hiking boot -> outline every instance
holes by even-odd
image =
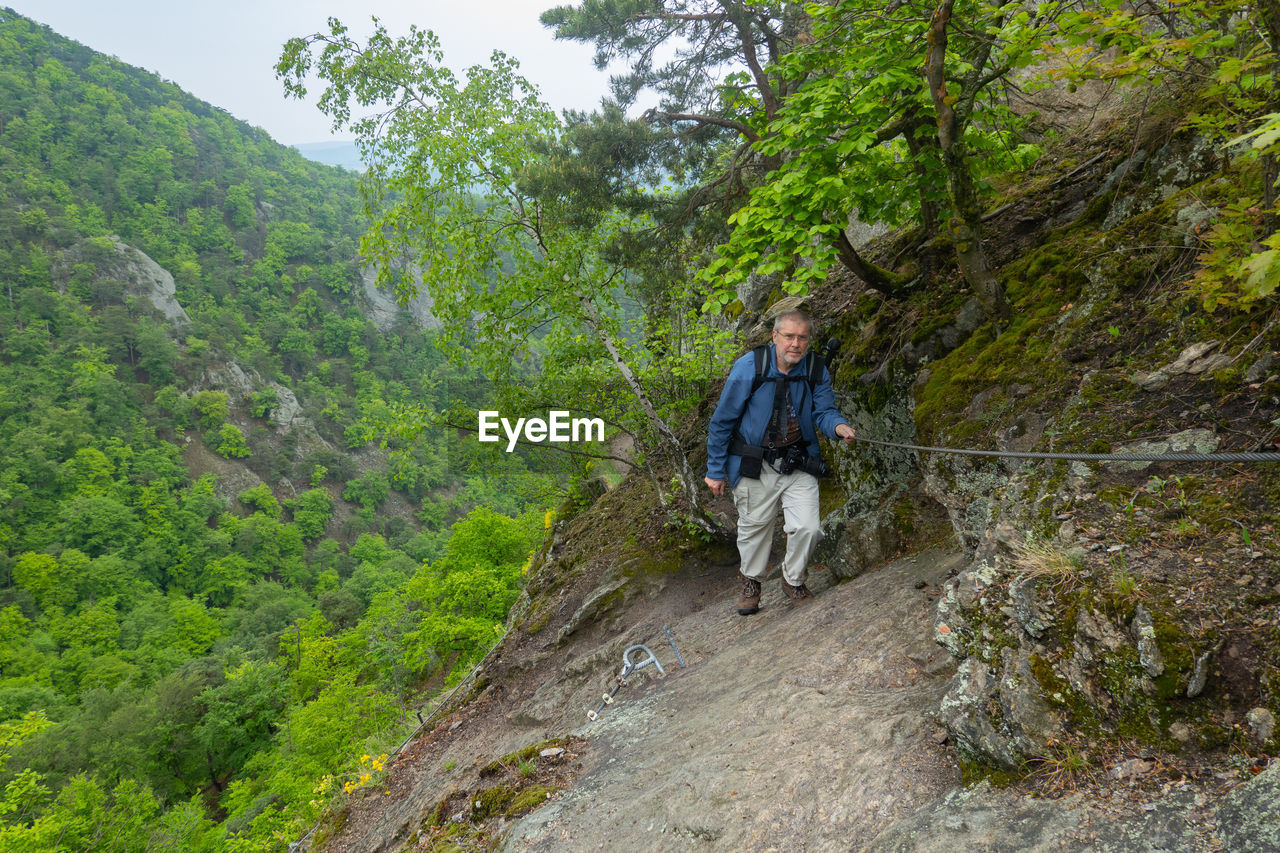
[[[737,611],[739,615],[747,616],[758,612],[761,593],[761,582],[744,576],[737,603]]]
[[[792,586],[784,578],[781,583],[784,594],[793,604],[800,604],[812,600],[813,596],[804,584]]]

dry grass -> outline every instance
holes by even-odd
[[[1048,757],[1036,759],[1029,763],[1032,768],[1029,779],[1036,781],[1047,794],[1060,795],[1073,792],[1096,772],[1096,768],[1091,760],[1088,750],[1072,740],[1060,741],[1052,738],[1048,743],[1051,753]]]
[[[1080,559],[1057,546],[1046,542],[1023,542],[1014,549],[1012,562],[1018,573],[1039,580],[1045,581],[1047,585],[1057,590],[1067,589],[1080,583],[1081,564]]]

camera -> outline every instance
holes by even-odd
[[[815,477],[822,478],[828,476],[833,472],[821,457],[809,457],[802,445],[796,444],[787,448],[784,454],[776,460],[775,469],[780,475],[787,475],[798,469]]]

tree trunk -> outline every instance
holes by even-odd
[[[610,336],[606,333],[600,314],[589,296],[584,295],[580,299],[587,325],[605,347],[617,369],[639,402],[644,413],[670,455],[681,489],[689,508],[688,518],[682,520],[691,522],[707,534],[719,537],[724,533],[709,517],[702,507],[699,489],[703,481],[695,475],[687,460],[682,444],[674,431],[659,414],[628,364],[622,358]]]
[[[910,153],[916,174],[924,178],[925,170],[922,153],[926,147],[934,147],[937,143],[936,138],[919,137],[916,132],[928,124],[927,119],[921,117],[918,122],[914,123],[905,130],[903,135]],[[922,179],[922,189],[920,201],[920,220],[923,232],[930,237],[939,233],[939,224],[940,212],[938,204],[925,196],[924,189],[925,183]]]
[[[1280,53],[1280,0],[1259,0],[1257,7],[1258,18],[1261,22],[1271,49],[1274,53]]]
[[[1002,321],[1008,319],[1010,311],[1003,286],[992,272],[982,244],[981,216],[963,143],[954,143],[944,153],[949,185],[957,216],[952,218],[949,224],[961,271],[987,315]]]
[[[869,286],[887,295],[902,295],[908,292],[909,278],[879,266],[863,258],[853,245],[842,227],[838,233],[836,244],[837,253],[843,265],[860,278]]]
[[[1280,177],[1280,162],[1275,154],[1263,154],[1260,158],[1262,173],[1263,203],[1263,237],[1280,229],[1280,215],[1277,211],[1278,198],[1276,185]]]
[[[925,179],[926,175],[923,153],[926,148],[937,148],[937,135],[917,134],[930,124],[927,118],[921,117],[909,127],[903,133],[912,160],[914,172],[921,178],[920,207],[920,224],[922,236],[922,247],[916,252],[919,263],[919,275],[924,278],[931,277],[937,269],[939,264],[938,249],[935,239],[941,232],[940,218],[942,213],[937,202],[927,197],[927,189],[929,182]]]
[[[943,0],[933,15],[928,36],[929,48],[926,63],[926,76],[938,123],[938,141],[948,178],[948,187],[955,213],[949,224],[961,271],[987,315],[1000,320],[1008,319],[1009,308],[1003,287],[993,273],[982,245],[982,227],[976,189],[962,138],[963,127],[954,108],[955,100],[947,94],[944,63],[947,43],[947,28],[951,18],[954,0]]]
[[[1280,159],[1274,154],[1263,154],[1261,158],[1264,213],[1264,228],[1268,233],[1280,229],[1280,215],[1277,211],[1277,180],[1280,175]],[[1280,54],[1280,0],[1258,0],[1257,7],[1258,18],[1261,23],[1268,44],[1273,54]],[[1274,110],[1277,102],[1277,95],[1273,89],[1273,94],[1267,104]],[[1280,66],[1280,59],[1272,64],[1273,77]]]

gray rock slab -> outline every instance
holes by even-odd
[[[1193,790],[1175,790],[1154,802],[1128,802],[1122,805],[1090,802],[1078,794],[1057,799],[1030,798],[983,784],[955,791],[877,836],[868,845],[849,848],[870,853],[1084,853],[1178,853],[1213,849],[1212,828]]]
[[[964,787],[950,745],[939,744],[938,706],[956,669],[947,653],[933,642],[932,603],[938,599],[916,585],[934,589],[965,563],[959,554],[936,552],[897,561],[839,585],[825,575],[810,584],[820,592],[800,610],[784,603],[775,578],[766,582],[759,615],[737,617],[730,588],[719,602],[672,625],[689,668],[635,677],[593,724],[585,719],[617,671],[622,636],[545,686],[542,711],[553,732],[569,731],[589,740],[580,774],[569,788],[505,829],[499,850],[561,853],[598,850],[853,853],[1194,853],[1217,850],[1280,852],[1280,770],[1264,774],[1227,796],[1185,782],[1144,790],[1131,777],[1112,782],[1111,794],[1044,799],[982,783]],[[651,644],[665,664],[673,655],[657,641]],[[594,675],[578,671],[589,663],[600,671]]]
[[[1273,763],[1269,769],[1227,795],[1218,815],[1223,849],[1229,853],[1272,853],[1280,850],[1280,763]]]
[[[932,642],[931,596],[916,587],[921,580],[935,587],[962,559],[941,551],[901,561],[821,592],[812,603],[794,609],[774,595],[777,579],[766,580],[762,611],[754,617],[736,616],[729,589],[722,604],[672,627],[691,666],[622,690],[596,723],[581,725],[576,732],[593,744],[581,775],[572,789],[512,826],[501,849],[511,851],[629,850],[842,851],[941,797],[959,783],[959,773],[948,750],[936,742],[937,726],[930,720],[953,668],[931,664],[948,656]]]

